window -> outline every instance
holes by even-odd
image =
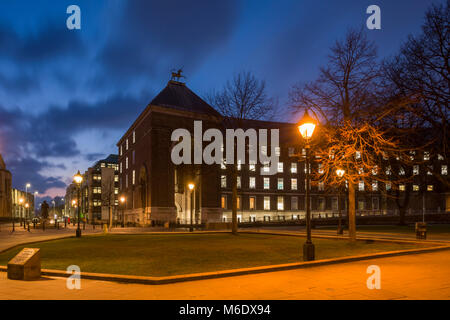
[[[319,174],[323,174],[324,173],[323,166],[320,162],[318,165],[318,172]]]
[[[270,210],[270,197],[266,196],[264,198],[264,210]]]
[[[355,157],[356,159],[360,159],[361,157],[361,152],[360,151],[356,151]]]
[[[358,210],[365,210],[365,200],[363,199],[358,199]]]
[[[121,157],[123,153],[122,152],[122,145],[120,145],[119,150],[119,154]]]
[[[103,161],[100,165],[103,169],[106,165]]]
[[[133,170],[132,173],[132,184],[135,185],[135,170]]]
[[[378,182],[377,181],[373,181],[372,184],[372,191],[378,191]]]
[[[284,179],[282,178],[278,178],[277,189],[279,190],[283,190],[284,188]]]
[[[386,175],[391,175],[391,166],[388,166],[386,169]]]
[[[419,165],[414,165],[413,168],[413,175],[419,175]]]
[[[221,186],[222,188],[226,188],[227,186],[227,179],[226,175],[222,175],[221,178]]]
[[[103,191],[101,191],[101,187],[93,187],[92,192],[95,194],[99,194]]]
[[[135,150],[133,150],[132,153],[132,164],[135,164]]]
[[[401,184],[403,185],[399,185],[399,190],[401,191],[405,191],[405,185]]]
[[[291,190],[297,190],[297,180],[296,178],[292,178],[291,181]]]
[[[136,134],[134,130],[132,134],[132,138],[133,144],[134,144],[136,140]]]
[[[410,155],[410,160],[413,161],[414,159],[414,155],[417,153],[414,151],[410,151],[411,157]]]
[[[241,196],[239,196],[236,198],[237,202],[237,209],[241,209]]]
[[[114,194],[118,194],[119,192],[119,188],[114,188]]]
[[[307,173],[306,164],[305,162],[304,173],[306,174]],[[311,164],[309,164],[309,173],[311,173]]]
[[[127,151],[129,147],[128,138],[126,140],[126,149]]]
[[[221,162],[221,169],[226,169],[226,160],[224,157]]]
[[[438,154],[438,160],[444,160],[444,157],[442,155]]]
[[[265,162],[263,168],[263,172],[265,173],[269,173],[270,171],[269,163],[267,162]]]
[[[386,183],[386,191],[392,190],[391,189],[391,183]]]
[[[128,157],[126,157],[125,165],[125,169],[128,169]]]
[[[427,185],[427,191],[433,191],[433,185]]]
[[[379,210],[379,198],[377,197],[373,197],[372,200],[372,210]]]
[[[291,163],[291,173],[297,173],[297,163]]]
[[[119,176],[117,175],[114,176],[114,181],[117,182],[119,181]]]
[[[361,166],[358,170],[358,174],[360,175],[364,174],[364,170]]]
[[[428,175],[432,175],[433,167],[431,164],[430,166],[428,166],[427,176]]]
[[[125,188],[128,188],[128,176],[126,173],[125,178]]]
[[[442,165],[441,168],[441,175],[448,175],[448,166],[446,165]]]
[[[239,160],[237,160],[237,170],[239,170],[240,171],[242,167],[242,162],[239,158]]]
[[[399,175],[405,175],[405,171],[403,167],[400,167],[399,171]]]
[[[338,199],[339,198],[336,197],[332,198],[332,211],[337,212],[339,209],[338,203]]]
[[[264,189],[269,189],[270,187],[270,178],[266,177],[264,177],[263,180],[264,184],[262,185],[264,185]]]
[[[318,190],[320,191],[324,191],[324,183],[323,182],[319,182],[318,185]]]
[[[282,162],[278,162],[278,172],[281,173],[283,172],[283,163]]]
[[[122,173],[122,162],[120,162],[120,173]]]
[[[249,170],[254,172],[256,169],[256,164],[254,160],[252,160],[251,162],[250,160],[249,166]]]
[[[249,188],[252,189],[256,188],[256,178],[254,177],[250,177],[249,180]]]
[[[275,154],[276,156],[280,156],[281,151],[280,148],[281,147],[275,147]]]
[[[298,210],[298,197],[296,196],[292,196],[291,199],[291,210]]]
[[[277,209],[280,210],[284,210],[284,197],[282,196],[278,196],[277,201]]]
[[[93,201],[93,205],[94,207],[98,207],[101,206],[101,201],[97,199],[94,199]]]
[[[424,153],[423,160],[426,161],[430,160],[430,153],[426,151]]]
[[[323,211],[325,210],[325,199],[321,197],[319,198],[318,199],[318,210]]]
[[[93,176],[93,180],[100,181],[101,181],[101,174],[94,174]]]
[[[252,197],[249,197],[249,208],[250,210],[254,210],[256,207],[255,208],[256,198],[254,196],[250,196]]]
[[[358,190],[360,191],[364,191],[364,181],[359,181],[358,186]]]
[[[419,191],[419,185],[415,184],[413,186],[413,191]]]
[[[377,175],[378,173],[378,168],[379,167],[375,166],[374,167],[372,170],[372,175]]]
[[[239,175],[237,178],[237,188],[240,189],[241,187],[241,178]]]
[[[222,195],[221,198],[221,208],[223,209],[227,209],[227,197],[226,195]]]
[[[288,155],[291,156],[289,157],[294,156],[295,150],[293,147],[289,147],[288,150]]]

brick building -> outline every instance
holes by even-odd
[[[193,133],[194,120],[202,120],[203,132],[210,128],[224,129],[224,118],[215,110],[188,88],[184,83],[171,81],[149,104],[118,142],[119,156],[119,194],[127,199],[122,208],[126,222],[134,222],[144,225],[152,222],[178,221],[190,223],[191,207],[193,219],[197,222],[231,221],[231,167],[226,165],[174,165],[171,160],[171,148],[176,143],[171,141],[171,135],[174,129],[184,128]],[[298,156],[304,151],[299,149],[300,138],[295,124],[252,120],[245,121],[245,127],[253,128],[280,129],[280,148],[276,150],[280,157],[277,173],[273,175],[260,175],[261,163],[243,164],[238,167],[238,217],[240,221],[284,220],[303,218],[305,213],[305,167],[304,158]],[[414,155],[419,162],[413,169],[411,183],[399,186],[400,197],[410,191],[409,210],[441,212],[449,211],[450,205],[448,190],[438,177],[448,180],[448,165],[440,154],[432,155],[426,153]],[[357,185],[357,214],[394,214],[398,212],[392,186],[377,183],[375,175],[371,186]],[[337,215],[339,209],[345,209],[347,204],[344,196],[337,191],[318,182],[311,187],[311,206],[313,216],[330,216]],[[191,181],[195,184],[192,198],[187,186]]]
[[[12,182],[12,177],[11,172],[6,169],[6,165],[0,153],[0,219],[7,219],[11,218],[12,210],[11,194]]]

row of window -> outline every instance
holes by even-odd
[[[136,141],[136,134],[134,130],[132,133],[132,143],[134,144]],[[129,140],[130,139],[126,138],[125,143],[125,150],[128,150],[129,148]],[[123,154],[123,149],[122,145],[120,145],[119,150],[119,155],[122,156]]]
[[[131,180],[132,185],[135,185],[136,183],[136,174],[135,170],[132,170],[132,182]],[[128,188],[128,179],[129,181],[128,177],[128,174],[125,174],[125,188]],[[122,181],[121,177],[119,181],[120,189],[122,189]]]

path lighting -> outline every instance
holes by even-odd
[[[339,200],[341,196],[341,186],[339,186],[338,189],[339,190],[338,195],[338,208],[339,216],[337,234],[343,234],[342,218],[342,214],[340,205]],[[345,173],[345,170],[338,168],[336,171],[337,176],[338,176],[341,180]]]
[[[77,197],[78,199],[77,203],[80,203],[80,199],[81,195],[80,192],[81,188],[81,184],[83,180],[83,178],[78,169],[78,171],[76,175],[75,175],[73,179],[76,184],[78,188],[78,193]],[[76,237],[81,237],[80,220],[80,206],[77,206],[77,210],[78,214],[77,213],[78,219],[78,220],[76,232]]]
[[[301,135],[306,141],[305,149],[306,151],[305,161],[306,165],[306,190],[305,194],[306,200],[306,223],[307,239],[303,247],[303,261],[311,261],[315,259],[315,248],[311,238],[311,221],[310,198],[310,166],[309,153],[310,145],[309,143],[314,131],[317,124],[317,121],[310,117],[307,110],[306,110],[302,118],[298,124],[298,128]]]
[[[188,184],[188,188],[190,191],[191,198],[190,205],[190,226],[189,231],[192,232],[193,232],[193,210],[194,194],[194,190],[195,186],[192,182]]]

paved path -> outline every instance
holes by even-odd
[[[89,280],[81,280],[81,290],[67,290],[65,278],[46,278],[39,281],[29,282],[6,280],[6,272],[0,272],[0,299],[156,299],[280,299],[441,299],[450,300],[450,251],[385,258],[311,268],[234,277],[153,286],[149,285],[127,284]],[[366,283],[369,276],[366,272],[368,265],[378,265],[381,270],[381,290],[368,290]]]

